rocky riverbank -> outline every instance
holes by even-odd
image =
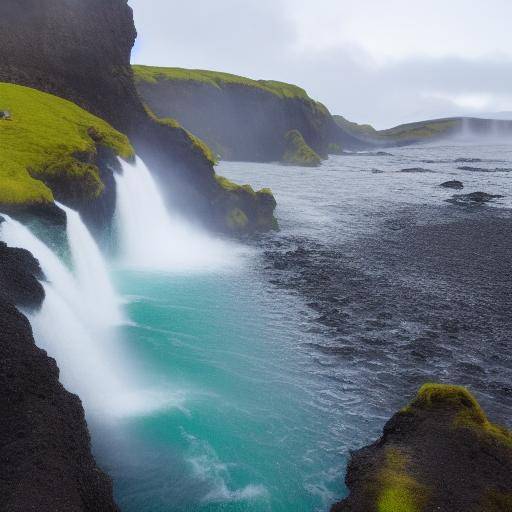
[[[412,403],[393,416],[385,426],[383,435],[377,442],[352,454],[346,478],[346,483],[350,491],[349,497],[331,508],[331,512],[419,512],[436,510],[450,512],[507,512],[512,510],[512,433],[505,428],[491,424],[475,399],[464,387],[429,384],[422,387]]]

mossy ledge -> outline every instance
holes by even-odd
[[[305,141],[301,133],[297,130],[291,130],[285,134],[286,148],[281,161],[286,165],[290,165],[312,167],[317,167],[321,165],[322,159]]]
[[[234,183],[222,176],[216,174],[215,179],[218,186],[215,200],[218,204],[218,210],[222,218],[218,220],[228,228],[232,234],[242,234],[266,231],[270,229],[278,230],[278,223],[274,215],[274,211],[277,203],[270,189],[266,188],[256,191],[249,185],[239,185]]]
[[[51,208],[55,199],[77,206],[98,200],[106,191],[99,166],[100,157],[106,152],[128,160],[133,158],[134,152],[128,138],[112,128],[109,124],[68,101],[27,87],[0,82],[0,107],[11,112],[10,120],[0,120],[0,207],[5,212],[18,212],[33,209],[43,210]]]
[[[475,398],[466,388],[452,385],[430,383],[423,385],[410,404],[392,417],[385,427],[383,436],[372,445],[352,453],[346,477],[346,483],[351,493],[347,498],[332,507],[332,512],[425,512],[433,510],[456,512],[510,512],[512,501],[512,433],[506,428],[492,424]]]

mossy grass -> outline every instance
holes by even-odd
[[[393,447],[388,447],[385,452],[383,465],[379,472],[377,479],[377,485],[376,508],[377,512],[421,512],[428,497],[428,489],[414,478],[409,469],[410,463],[409,457],[400,449]]]
[[[433,383],[426,383],[420,389],[417,395],[410,405],[403,410],[404,412],[414,413],[415,409],[430,409],[441,408],[449,411],[453,416],[453,428],[470,428],[480,435],[485,436],[495,441],[512,448],[512,433],[504,427],[491,423],[476,399],[465,387],[461,386]]]
[[[306,143],[301,133],[297,130],[291,130],[285,134],[286,145],[286,149],[282,158],[282,162],[289,165],[315,167],[320,165],[322,160],[320,156]]]
[[[148,116],[152,118],[157,123],[182,132],[185,137],[190,143],[194,151],[201,153],[212,165],[216,165],[218,163],[218,159],[209,146],[201,139],[182,127],[178,121],[170,117],[158,118],[146,103],[144,107]]]
[[[373,139],[392,142],[396,141],[419,140],[435,138],[444,134],[455,128],[461,123],[460,119],[454,118],[440,119],[416,122],[404,124],[389,129],[381,130],[377,130],[369,124],[359,124],[348,120],[342,116],[336,115],[333,117],[338,126],[357,136]]]
[[[43,182],[58,179],[78,181],[83,185],[84,194],[91,198],[99,196],[103,189],[98,168],[92,163],[98,144],[109,147],[122,158],[129,159],[134,156],[134,151],[126,136],[113,129],[109,124],[68,101],[30,88],[12,84],[0,83],[0,108],[9,110],[12,117],[8,120],[0,120],[0,204],[13,205],[50,203],[54,200],[52,190]]]
[[[305,90],[297,86],[290,84],[276,81],[256,80],[228,73],[204,70],[158,67],[135,65],[133,68],[136,82],[156,83],[161,80],[182,81],[196,82],[206,84],[219,89],[227,85],[240,85],[260,89],[283,98],[295,98],[311,100]]]

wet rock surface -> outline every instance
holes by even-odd
[[[509,341],[512,328],[512,220],[506,211],[495,209],[478,210],[478,215],[465,210],[427,207],[408,209],[382,221],[380,230],[342,245],[321,243],[303,238],[274,239],[265,254],[272,283],[301,295],[316,318],[309,327],[324,334],[316,347],[320,371],[339,382],[340,394],[355,387],[367,390],[365,403],[351,403],[353,414],[367,414],[368,408],[373,409],[378,417],[398,408],[404,396],[411,396],[425,381],[438,381],[467,385],[475,392],[490,415],[499,422],[507,423],[512,415],[512,351]]]
[[[504,197],[503,195],[495,194],[491,194],[484,192],[479,191],[477,192],[473,192],[468,194],[454,195],[448,201],[454,204],[459,205],[482,205],[491,201],[497,199]]]
[[[457,189],[459,190],[464,188],[464,184],[461,181],[457,180],[451,180],[442,183],[438,186],[445,188]]]
[[[65,390],[59,381],[59,371],[54,360],[35,345],[30,324],[14,304],[37,310],[44,298],[44,291],[38,280],[43,277],[39,264],[27,251],[9,248],[0,243],[0,502],[0,510],[7,512],[35,511],[42,512],[114,512],[118,510],[113,500],[111,481],[96,465],[91,452],[90,440],[82,406],[78,397]]]
[[[346,480],[351,494],[346,499],[332,507],[332,512],[369,512],[387,510],[413,510],[419,512],[438,510],[449,512],[508,512],[512,505],[512,434],[508,431],[490,423],[474,398],[463,388],[451,386],[428,385],[423,387],[412,403],[393,416],[385,426],[382,437],[372,445],[352,453]]]

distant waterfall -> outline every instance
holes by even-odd
[[[146,397],[135,392],[128,374],[125,378],[121,370],[121,359],[113,325],[119,322],[121,316],[118,299],[111,285],[101,253],[77,213],[64,207],[68,218],[68,236],[75,273],[71,272],[55,253],[22,224],[3,214],[5,221],[0,226],[1,237],[9,246],[26,248],[38,259],[48,281],[43,283],[46,295],[41,311],[29,315],[37,344],[57,360],[61,373],[61,382],[71,391],[79,395],[89,413],[99,412],[103,417],[119,416],[151,408],[151,401]]]
[[[191,225],[175,214],[171,214],[167,211],[164,201],[150,172],[142,160],[138,157],[134,165],[121,161],[123,172],[115,176],[117,187],[117,202],[116,221],[122,262],[132,267],[156,270],[173,271],[210,269],[234,264],[239,250],[236,246],[213,238]]]

